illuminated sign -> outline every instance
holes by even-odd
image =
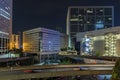
[[[95,25],[96,30],[97,29],[104,28],[104,26],[103,21],[99,20],[101,21],[97,21]]]

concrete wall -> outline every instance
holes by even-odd
[[[93,48],[93,52],[98,53],[102,54],[100,55],[104,54],[105,49],[104,46],[105,44],[103,40],[97,40],[99,41],[94,41]]]
[[[116,52],[119,56],[120,54],[120,39],[118,39],[116,45]]]

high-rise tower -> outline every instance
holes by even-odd
[[[67,31],[66,31],[69,36],[69,47],[71,47],[72,39],[74,39],[75,36],[77,32],[93,31],[94,30],[107,28],[115,26],[114,25],[114,7],[112,6],[73,6],[75,7],[70,7],[68,8],[67,19]]]
[[[0,0],[0,54],[5,53],[7,53],[8,52],[10,39],[12,32],[12,0]]]

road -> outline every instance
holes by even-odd
[[[70,68],[83,67],[112,67],[115,65],[113,64],[93,64],[87,63],[89,64],[75,64],[61,65],[48,65],[38,66],[40,65],[34,66],[35,65],[27,66],[17,66],[10,68],[12,67],[8,67],[0,68],[0,72],[7,71],[11,71],[11,69],[14,70],[20,70],[33,69],[41,69],[54,68],[66,68],[70,67],[68,68],[72,67]]]
[[[0,72],[1,70],[0,74],[1,80],[8,80],[21,79],[36,78],[52,77],[63,76],[69,76],[73,75],[71,76],[81,75],[85,75],[100,74],[110,74],[112,73],[112,69],[114,66],[114,64],[73,64],[75,65],[70,64],[68,65],[55,65],[39,66],[22,66],[9,68],[5,67],[7,68],[0,68]]]

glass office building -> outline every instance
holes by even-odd
[[[5,53],[7,53],[9,48],[9,43],[12,31],[12,0],[0,0],[0,54]]]
[[[67,31],[66,31],[70,38],[70,40],[74,38],[77,32],[83,32],[97,30],[107,28],[114,26],[114,7],[112,6],[78,6],[74,7],[70,7],[68,8],[67,19]],[[69,41],[69,46],[71,46],[71,41]]]
[[[60,50],[60,32],[54,30],[43,28],[36,28],[34,29],[28,30],[23,32],[23,51],[26,53],[35,54],[40,56],[39,59],[40,57],[40,61],[41,63],[46,61],[50,59],[51,60],[56,60],[57,58],[57,56]]]

